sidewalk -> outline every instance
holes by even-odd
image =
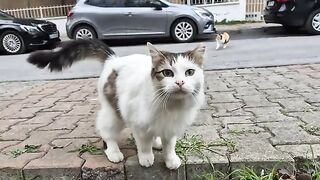
[[[211,169],[208,162],[197,156],[188,157],[187,163],[176,171],[168,171],[158,156],[161,152],[157,152],[155,164],[150,168],[143,168],[138,165],[135,147],[128,129],[124,131],[119,141],[126,158],[126,162],[115,164],[110,163],[104,155],[98,153],[97,148],[102,148],[103,144],[100,138],[94,133],[94,121],[99,105],[97,100],[96,83],[97,79],[87,79],[48,81],[16,82],[0,83],[0,178],[5,180],[14,179],[151,179],[191,179]],[[276,165],[287,166],[293,165],[297,156],[311,158],[310,143],[315,157],[320,156],[320,125],[319,121],[320,113],[320,64],[264,68],[215,71],[207,71],[206,75],[207,91],[206,89],[207,103],[202,110],[194,125],[188,129],[187,134],[192,135],[202,135],[202,139],[206,142],[213,141],[218,142],[214,148],[215,153],[205,152],[217,171],[227,172],[243,165],[254,166],[259,169],[264,168],[271,168]]]

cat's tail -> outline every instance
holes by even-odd
[[[79,39],[61,43],[61,46],[55,49],[51,50],[46,50],[38,51],[31,53],[27,60],[30,63],[37,66],[37,67],[42,69],[47,66],[52,71],[60,71],[64,68],[70,67],[73,63],[88,58],[92,58],[101,62],[106,61],[110,57],[115,55],[114,51],[107,46],[107,45],[102,42],[98,40],[88,39]]]

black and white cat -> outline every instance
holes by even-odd
[[[159,50],[149,43],[147,45],[151,55],[136,54],[123,57],[117,57],[113,51],[107,46],[101,42],[96,40],[75,40],[66,43],[56,50],[46,50],[33,53],[29,56],[28,61],[40,68],[48,67],[51,71],[60,71],[64,68],[72,65],[73,62],[92,57],[104,63],[104,69],[99,79],[98,86],[99,99],[101,106],[96,122],[96,129],[107,145],[105,153],[110,161],[115,162],[123,161],[124,157],[118,146],[116,139],[118,134],[123,128],[128,127],[132,129],[133,134],[137,146],[139,163],[143,166],[148,167],[154,163],[154,155],[152,151],[152,147],[162,148],[166,165],[170,169],[177,169],[181,164],[180,158],[176,155],[175,148],[177,138],[182,135],[187,126],[191,124],[195,119],[196,115],[204,101],[204,79],[203,66],[205,47],[201,45],[193,50],[181,53],[173,53]]]

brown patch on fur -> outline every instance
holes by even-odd
[[[118,98],[116,92],[116,80],[118,76],[117,72],[114,69],[111,74],[109,76],[107,80],[107,83],[105,83],[104,88],[104,93],[108,101],[114,109],[119,117],[120,117],[120,113],[118,107]]]

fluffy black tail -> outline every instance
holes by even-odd
[[[107,45],[102,42],[98,40],[86,39],[79,39],[61,43],[60,47],[52,50],[46,50],[38,51],[31,53],[27,60],[30,63],[35,65],[39,68],[44,69],[48,64],[48,68],[52,71],[60,71],[64,68],[70,67],[73,63],[90,57],[103,62],[111,56],[115,55],[114,51],[110,49]]]

